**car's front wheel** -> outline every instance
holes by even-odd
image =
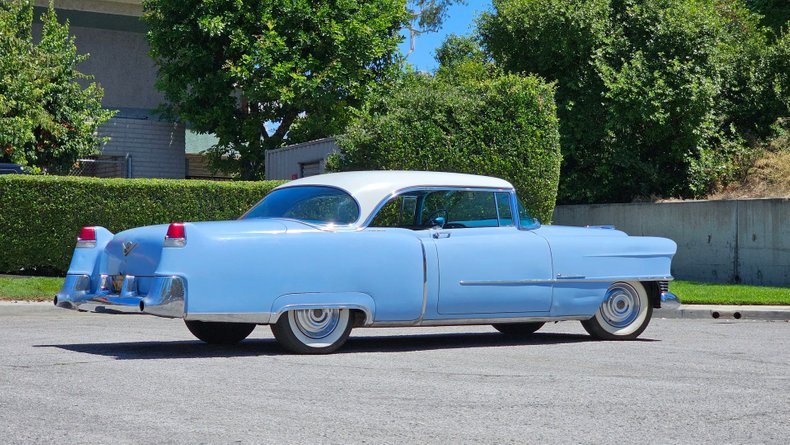
[[[322,354],[334,352],[344,344],[349,337],[352,326],[350,310],[346,309],[337,309],[318,308],[314,309],[291,310],[281,315],[276,323],[270,326],[277,341],[286,349],[292,352],[303,354]]]
[[[210,344],[223,344],[225,345],[238,343],[247,338],[257,325],[249,323],[208,322],[193,320],[185,320],[185,324],[189,330],[194,336],[203,341]]]
[[[653,308],[645,288],[640,282],[618,282],[610,286],[603,302],[593,318],[581,322],[584,328],[593,337],[608,340],[627,340],[637,338],[647,327],[651,319]]]

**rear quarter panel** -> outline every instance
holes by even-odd
[[[360,293],[370,295],[375,302],[375,321],[402,321],[418,319],[422,311],[424,278],[422,245],[417,237],[405,230],[369,231],[327,231],[290,229],[279,233],[214,234],[210,227],[187,227],[188,239],[186,248],[165,248],[157,273],[181,275],[187,279],[187,313],[263,313],[271,311],[274,301],[282,295],[309,294],[312,300],[316,294]]]

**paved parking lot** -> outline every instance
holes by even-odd
[[[328,356],[288,356],[274,342],[268,327],[259,327],[247,341],[237,347],[212,347],[196,342],[179,320],[77,313],[40,305],[0,305],[0,435],[3,443],[117,443],[511,443],[786,443],[790,433],[790,323],[778,321],[688,320],[655,319],[639,342],[592,342],[576,321],[548,325],[530,340],[509,340],[486,326],[473,327],[357,330],[342,352]]]

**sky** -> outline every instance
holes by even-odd
[[[438,64],[435,59],[435,49],[441,45],[447,35],[451,34],[462,35],[470,34],[474,26],[474,19],[482,13],[491,9],[491,0],[468,0],[466,5],[457,4],[450,7],[444,25],[439,32],[423,34],[417,37],[415,51],[408,57],[407,62],[413,65],[418,71],[432,71],[437,68]],[[406,37],[400,46],[401,52],[405,55],[409,49],[408,32],[405,32]]]

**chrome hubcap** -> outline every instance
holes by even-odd
[[[607,293],[606,299],[600,309],[600,314],[609,325],[618,328],[622,328],[631,324],[639,315],[641,308],[641,302],[637,291],[629,285],[625,284],[615,284]]]
[[[294,311],[294,318],[296,326],[302,334],[312,339],[318,339],[325,338],[333,332],[339,323],[340,313],[340,309],[307,309],[305,310],[298,310]]]

